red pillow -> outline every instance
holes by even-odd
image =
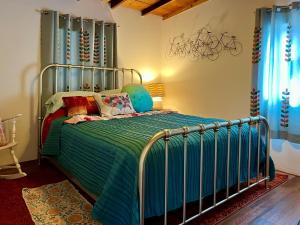
[[[96,101],[94,97],[93,96],[90,96],[86,97],[86,98],[88,102],[88,105],[86,106],[87,110],[87,113],[90,114],[101,114]]]
[[[99,111],[97,104],[93,96],[83,97],[85,96],[72,96],[70,97],[63,97],[63,101],[66,109],[67,109],[68,113],[68,116],[72,116],[82,114],[100,114]]]
[[[72,116],[82,114],[87,114],[87,110],[86,107],[88,103],[86,97],[78,96],[73,96],[71,97],[64,97],[62,98],[64,103],[64,105],[68,112],[68,116]]]

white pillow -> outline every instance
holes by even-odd
[[[53,95],[47,100],[45,104],[46,106],[46,115],[56,112],[59,109],[64,106],[63,100],[62,99],[63,97],[80,96],[94,96],[95,94],[95,92],[87,91],[72,91],[68,92],[58,92]]]
[[[99,94],[103,94],[107,95],[112,94],[117,94],[121,93],[121,90],[123,89],[112,89],[110,90],[106,90],[99,92]]]
[[[135,113],[135,112],[128,94],[127,93],[111,94],[103,94],[99,93],[94,95],[95,100],[97,101],[98,107],[100,107],[99,112],[101,109],[101,114],[107,116],[124,115],[128,114]]]

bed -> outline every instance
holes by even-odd
[[[269,129],[267,121],[260,116],[228,121],[212,118],[204,118],[172,112],[161,112],[139,116],[81,123],[75,125],[65,124],[66,116],[56,118],[52,121],[48,135],[43,146],[40,137],[40,149],[41,157],[47,157],[54,161],[65,171],[77,180],[82,187],[96,199],[93,210],[93,216],[105,225],[133,225],[144,224],[145,218],[164,215],[164,223],[167,224],[167,213],[171,210],[182,208],[182,224],[185,224],[242,192],[264,181],[266,185],[270,178],[274,177],[275,169],[269,154]],[[49,68],[78,68],[82,70],[113,70],[113,76],[117,78],[116,71],[122,71],[123,79],[125,69],[111,68],[99,68],[69,65],[54,64],[47,67],[42,71],[41,78]],[[186,217],[187,203],[199,201],[199,212],[191,217]],[[202,199],[207,196],[213,196],[213,205],[208,208],[202,208]],[[226,197],[221,200],[216,199],[217,193],[225,189]],[[41,98],[39,110],[41,120],[43,119],[42,102]],[[236,193],[229,192],[231,187],[236,187]],[[132,77],[134,70],[129,70]]]

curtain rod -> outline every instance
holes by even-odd
[[[278,9],[295,9],[300,8],[300,2],[293,2],[288,5],[274,5],[273,7],[277,8]],[[262,8],[258,8],[261,9],[271,10],[274,8],[263,7]]]
[[[69,14],[58,12],[59,14],[59,16],[63,17],[67,17],[65,16],[70,15],[70,18],[73,19],[77,20],[83,17],[74,16],[76,15]],[[55,10],[43,9],[35,9],[36,12],[40,13],[44,13],[46,14],[50,12],[50,11],[54,11]],[[91,20],[95,20],[95,23],[100,22],[99,20],[88,18],[83,18],[83,21]],[[112,22],[104,22],[104,25],[108,26],[116,23]],[[117,27],[120,27],[118,24]]]

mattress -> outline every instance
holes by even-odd
[[[48,137],[43,147],[43,154],[55,158],[62,167],[78,179],[81,185],[98,197],[93,209],[93,217],[105,225],[139,225],[138,196],[138,166],[140,154],[150,138],[157,132],[162,130],[223,121],[219,119],[199,117],[174,113],[111,120],[87,122],[74,125],[70,124],[64,124],[65,117],[57,119],[52,123]],[[164,141],[160,140],[153,147],[146,161],[145,200],[145,218],[164,214]],[[169,198],[168,202],[169,210],[181,208],[183,199],[183,145],[182,136],[171,137],[169,148]],[[188,135],[187,202],[197,201],[199,197],[199,132]],[[213,130],[205,133],[204,148],[203,179],[203,197],[213,194],[214,136]],[[226,186],[227,129],[221,128],[219,132],[218,146],[218,161],[217,190],[223,190]],[[230,175],[230,186],[237,184],[238,134],[238,128],[233,126],[231,138]],[[257,155],[257,132],[253,128],[251,147],[251,177],[256,177]],[[248,167],[248,147],[244,147],[241,154],[241,180],[246,182]],[[248,125],[243,125],[242,130],[242,146],[248,146]],[[260,154],[261,168],[264,168],[265,156],[265,146],[262,139]],[[273,178],[276,170],[271,159],[270,168],[270,173]]]

